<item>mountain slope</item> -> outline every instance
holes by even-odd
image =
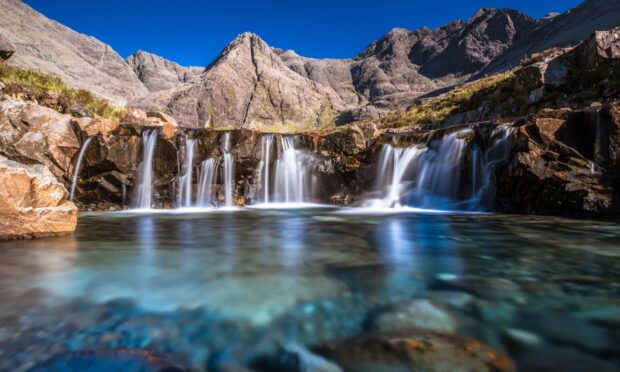
[[[185,67],[156,55],[142,51],[138,51],[127,58],[127,62],[132,68],[138,77],[151,92],[153,92],[175,88],[197,76],[204,72],[204,67]]]
[[[147,94],[148,91],[127,63],[109,46],[92,37],[78,33],[44,16],[18,0],[0,0],[0,33],[17,49],[8,62],[10,64],[22,68],[36,70],[59,77],[69,86],[87,89],[100,96],[108,99],[113,103],[121,105],[134,98]]]

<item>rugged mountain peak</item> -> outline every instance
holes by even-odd
[[[151,92],[160,91],[175,88],[199,75],[204,71],[204,67],[185,67],[157,55],[139,50],[130,56],[126,60],[138,77]]]
[[[167,107],[168,111],[176,117],[182,125],[194,127],[211,126],[222,128],[246,128],[285,132],[313,129],[332,123],[335,119],[336,112],[345,108],[344,102],[333,91],[295,72],[286,65],[275,51],[257,35],[250,33],[243,33],[235,38],[221,53],[217,59],[197,78],[177,88],[155,94],[137,101],[137,105],[147,108]]]

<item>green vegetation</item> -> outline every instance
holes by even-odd
[[[494,92],[504,89],[510,89],[513,85],[516,78],[513,72],[505,72],[468,83],[458,87],[445,94],[437,97],[426,99],[411,107],[406,111],[398,111],[388,116],[383,122],[387,127],[398,127],[415,124],[429,124],[436,123],[452,115],[463,112],[476,109],[481,105],[484,100],[492,99]]]
[[[82,89],[75,89],[67,87],[61,79],[34,71],[26,70],[0,63],[0,80],[5,86],[5,92],[9,94],[24,94],[30,99],[63,113],[68,113],[71,108],[77,106],[81,106],[100,116],[115,120],[119,120],[127,111],[126,108],[111,106],[107,100],[95,96],[89,91]]]

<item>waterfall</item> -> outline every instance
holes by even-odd
[[[82,147],[79,153],[77,162],[75,167],[73,176],[71,189],[70,193],[69,200],[73,200],[76,186],[81,165],[82,161],[82,160],[87,149],[92,140],[92,137],[88,137],[90,138],[87,138]]]
[[[259,177],[258,177],[261,188],[262,194],[262,203],[269,203],[270,189],[270,158],[272,145],[274,136],[272,134],[268,134],[261,137],[261,160],[258,167],[259,171]]]
[[[200,175],[200,179],[198,187],[197,205],[201,207],[206,207],[215,206],[216,202],[214,196],[214,192],[213,185],[215,181],[216,171],[218,166],[218,162],[215,159],[211,158],[206,160],[201,163]]]
[[[193,180],[192,178],[193,162],[196,140],[187,138],[186,135],[185,146],[185,151],[184,174],[178,177],[178,204],[185,207],[192,207],[192,188]]]
[[[152,200],[152,184],[153,160],[158,134],[157,130],[145,130],[142,134],[143,154],[143,158],[138,170],[139,176],[138,181],[136,207],[139,208],[146,209],[151,208]]]
[[[396,148],[387,144],[382,148],[379,160],[377,179],[377,186],[382,198],[368,200],[366,206],[374,208],[393,208],[405,205],[422,208],[478,210],[488,208],[494,199],[494,172],[497,166],[508,159],[510,152],[510,142],[512,127],[498,126],[489,136],[490,143],[483,151],[473,142],[470,147],[467,140],[473,133],[471,129],[466,129],[446,135],[442,139],[431,142],[428,146],[416,145],[405,148]],[[471,180],[471,194],[464,200],[461,177],[466,169],[466,155],[469,155]]]
[[[230,143],[230,134],[228,131],[224,136],[224,146],[223,150],[224,154],[223,156],[224,164],[224,178],[225,200],[225,206],[229,207],[233,207],[233,199],[234,177],[234,160],[233,156],[230,152],[231,148]]]
[[[279,203],[303,203],[306,195],[306,179],[308,171],[307,160],[301,151],[295,149],[294,137],[281,136],[280,139],[281,151],[275,164],[274,185],[274,194],[273,201]]]

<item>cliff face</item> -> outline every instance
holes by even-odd
[[[138,51],[127,58],[127,62],[132,68],[138,77],[144,84],[150,92],[154,92],[176,88],[180,85],[189,81],[204,72],[204,67],[185,67],[156,55],[142,51]]]

